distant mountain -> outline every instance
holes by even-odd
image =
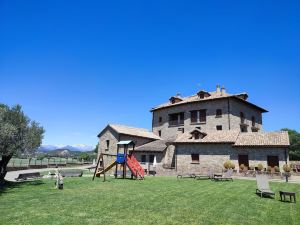
[[[38,151],[43,152],[47,152],[57,150],[66,150],[78,152],[78,151],[81,152],[93,151],[95,147],[96,146],[81,145],[82,144],[78,145],[68,145],[64,146],[48,145],[43,145],[39,147]]]
[[[45,152],[52,151],[57,149],[60,147],[53,145],[41,145],[38,149],[38,151]]]

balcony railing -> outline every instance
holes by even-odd
[[[179,126],[184,125],[184,121],[182,120],[183,121],[179,121],[175,120],[177,121],[169,121],[169,126]]]

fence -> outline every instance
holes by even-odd
[[[8,168],[14,168],[18,169],[29,168],[40,168],[55,167],[56,165],[60,166],[64,166],[71,165],[69,166],[76,165],[80,165],[85,164],[90,162],[88,162],[80,161],[80,160],[72,158],[65,158],[53,157],[51,158],[45,158],[41,160],[34,158],[28,159],[12,158],[8,164]]]

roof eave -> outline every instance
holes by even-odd
[[[152,112],[166,108],[175,107],[175,106],[187,104],[192,103],[196,103],[204,101],[211,101],[223,99],[229,98],[233,98],[241,101],[258,109],[263,113],[269,112],[269,111],[265,109],[247,101],[242,99],[235,95],[230,95],[232,96],[226,96],[217,98],[209,99],[200,99],[195,101],[185,102],[179,102],[171,105],[167,105],[159,107],[154,107],[149,111]]]
[[[289,145],[233,145],[233,147],[251,147],[255,148],[253,147],[258,148],[256,147],[268,148],[272,147],[273,148],[288,148],[291,146]]]
[[[245,103],[254,107],[258,109],[263,113],[265,113],[269,112],[269,111],[252,103],[242,99],[234,95],[232,96],[228,96],[228,98],[232,98],[237,99]]]

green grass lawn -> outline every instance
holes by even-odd
[[[35,224],[39,225],[46,224],[78,224],[82,225],[89,224],[194,224],[257,224],[261,225],[268,224],[279,224],[283,225],[292,224],[300,224],[300,202],[296,204],[279,202],[279,195],[275,199],[258,197],[255,193],[256,185],[255,181],[236,180],[232,182],[215,182],[207,180],[179,179],[172,177],[150,177],[143,181],[125,180],[109,178],[109,181],[104,183],[100,178],[93,181],[88,177],[81,178],[65,178],[64,190],[54,190],[54,181],[45,179],[16,185],[12,185],[0,193],[0,224]],[[300,191],[300,184],[270,183],[271,187],[276,193],[280,190]]]

